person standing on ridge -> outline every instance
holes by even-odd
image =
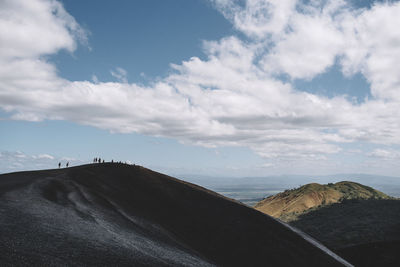
[[[69,162],[67,162],[66,165],[67,169],[69,166]]]
[[[58,168],[61,168],[61,162],[58,163]]]

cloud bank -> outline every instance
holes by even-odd
[[[56,0],[6,0],[0,2],[0,106],[12,119],[33,121],[48,120],[66,120],[115,132],[128,133],[136,132],[141,134],[174,138],[183,143],[212,147],[223,146],[246,146],[268,161],[307,161],[324,160],[330,155],[341,154],[346,144],[361,142],[383,146],[370,155],[391,157],[385,151],[398,155],[393,149],[385,150],[385,146],[400,145],[400,68],[400,27],[400,3],[376,3],[370,8],[357,8],[345,1],[248,0],[244,1],[211,0],[212,5],[231,22],[239,34],[214,41],[203,41],[205,60],[193,57],[177,65],[171,65],[171,74],[146,86],[127,82],[127,70],[117,68],[111,72],[118,82],[80,81],[70,81],[58,76],[55,66],[45,57],[63,49],[73,52],[79,43],[87,44],[86,33]],[[355,104],[344,95],[330,98],[297,90],[293,84],[296,79],[311,80],[335,64],[339,65],[344,75],[350,76],[360,72],[370,84],[372,98]]]
[[[12,152],[10,151],[0,151],[0,170],[5,173],[10,172],[20,171],[22,169],[27,169],[31,170],[40,169],[50,169],[57,168],[59,161],[64,168],[68,161],[69,166],[79,165],[87,162],[78,159],[62,157],[56,157],[52,155],[48,154],[44,154],[32,155],[19,151]]]

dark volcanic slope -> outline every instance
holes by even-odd
[[[212,192],[141,167],[116,164],[96,164],[58,170],[24,172],[0,175],[0,261],[2,266],[7,265],[26,266],[39,265],[102,266],[106,265],[121,266],[179,266],[184,265],[205,266],[214,264],[228,266],[341,266],[335,260],[272,218],[257,211],[222,197]]]
[[[392,241],[400,241],[400,200],[378,200],[350,200],[317,209],[300,216],[297,221],[290,222],[292,225],[313,236],[329,247],[336,250],[352,246],[370,243]]]
[[[319,240],[324,244],[334,250],[340,255],[357,266],[400,266],[400,200],[392,199],[385,200],[371,199],[369,200],[349,200],[317,209],[300,216],[297,221],[292,221],[291,225],[295,226]]]

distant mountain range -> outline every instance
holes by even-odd
[[[344,266],[352,266],[308,236],[271,217],[238,202],[196,185],[182,181],[142,167],[113,163],[86,165],[63,169],[14,173],[0,175],[0,266],[7,266]]]

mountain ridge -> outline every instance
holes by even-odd
[[[114,163],[84,165],[63,169],[14,173],[0,175],[0,209],[4,215],[0,217],[0,261],[6,266],[16,264],[21,266],[44,265],[74,265],[96,266],[100,265],[139,266],[242,266],[246,265],[261,266],[268,264],[276,266],[320,266],[321,262],[326,266],[342,266],[344,261],[340,262],[276,220],[253,209],[204,188],[141,167]]]
[[[318,207],[341,202],[345,200],[358,199],[391,199],[393,198],[371,187],[363,185],[359,183],[348,181],[342,181],[334,184],[330,183],[323,185],[316,183],[312,183],[304,185],[298,188],[288,190],[268,197],[262,200],[255,205],[254,208],[269,215],[280,219],[287,222],[298,219],[297,217],[307,211]]]

